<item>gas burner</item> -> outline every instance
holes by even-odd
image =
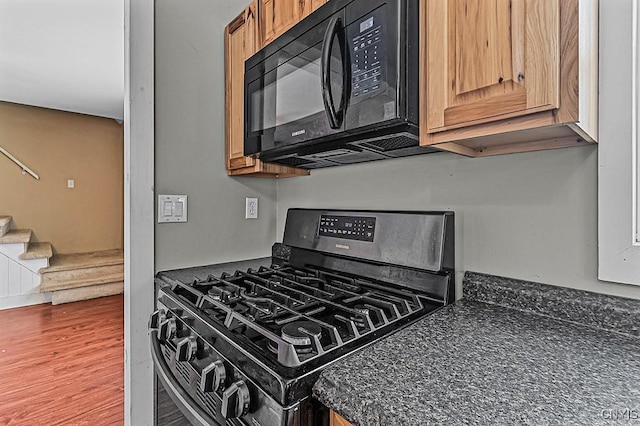
[[[277,344],[273,341],[269,340],[267,343],[267,347],[269,351],[277,355],[278,353],[278,348]]]
[[[277,312],[277,307],[269,301],[265,300],[250,301],[247,297],[246,303],[248,310],[247,314],[255,321],[259,323],[266,324],[274,322],[274,316]]]
[[[300,354],[313,352],[312,339],[314,337],[320,338],[322,335],[322,328],[317,324],[311,321],[296,321],[284,325],[281,330],[281,336],[284,341],[293,345],[298,353]]]
[[[238,287],[230,285],[224,285],[219,287],[215,286],[208,290],[207,294],[214,300],[219,301],[227,305],[232,303],[238,300],[240,296]]]

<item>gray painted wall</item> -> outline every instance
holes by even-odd
[[[274,240],[281,240],[286,211],[290,207],[451,210],[457,214],[457,253],[458,283],[463,271],[468,270],[631,297],[640,298],[640,288],[601,282],[597,278],[597,151],[595,147],[556,150],[479,159],[468,159],[447,153],[356,165],[316,171],[309,177],[278,180],[227,177],[224,170],[224,104],[223,29],[244,7],[248,0],[157,0],[156,5],[156,193],[189,194],[189,223],[156,225],[156,270],[267,256]],[[244,198],[257,195],[260,199],[260,220],[244,220]]]
[[[156,270],[160,270],[266,256],[276,238],[276,183],[269,179],[226,177],[224,158],[224,28],[247,4],[249,0],[157,0],[156,4],[155,93],[155,129],[156,133],[155,156],[155,194],[189,194],[189,215],[187,224],[156,224],[155,241]],[[244,220],[245,200],[248,196],[259,198],[259,220]]]
[[[597,279],[597,150],[594,146],[474,159],[470,159],[445,153],[354,165],[314,171],[310,177],[278,181],[278,236],[281,240],[287,208],[293,207],[350,208],[365,209],[451,210],[456,213],[456,262],[459,289],[463,272],[467,270],[640,299],[640,287],[601,282]]]

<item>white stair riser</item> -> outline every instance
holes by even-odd
[[[43,268],[48,266],[48,259],[33,259],[25,260],[19,259],[19,256],[25,252],[25,244],[21,243],[15,243],[11,244],[0,244],[0,255],[3,255],[13,260],[34,273],[38,273],[39,269]]]
[[[40,283],[41,279],[39,275],[28,269],[4,255],[0,254],[0,308],[6,304],[1,301],[10,298],[15,301],[21,296],[31,295],[39,292]],[[7,304],[12,306],[10,307],[15,307],[13,302]]]

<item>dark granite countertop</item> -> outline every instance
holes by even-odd
[[[466,273],[464,281],[464,299],[444,308],[401,331],[325,369],[314,387],[315,398],[357,425],[489,424],[582,425],[640,423],[640,301],[472,273]]]

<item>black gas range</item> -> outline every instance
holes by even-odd
[[[244,425],[265,426],[326,425],[325,410],[311,399],[311,388],[324,367],[394,332],[454,300],[454,215],[450,212],[390,212],[289,209],[282,245],[278,245],[270,262],[257,268],[190,279],[177,279],[170,273],[157,273],[157,308],[149,322],[153,362],[160,382],[185,417],[194,425]]]

